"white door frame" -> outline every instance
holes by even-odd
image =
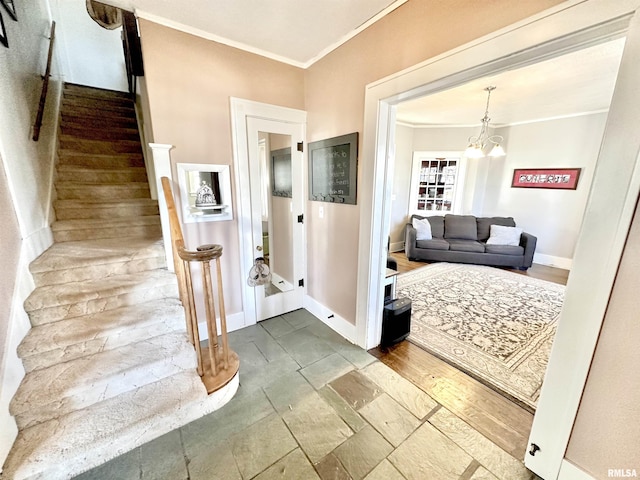
[[[363,157],[373,159],[373,164],[362,172],[362,177],[356,323],[358,344],[370,349],[380,342],[386,237],[389,223],[392,186],[386,180],[393,168],[395,147],[395,111],[398,103],[443,90],[490,74],[530,64],[622,35],[628,30],[630,20],[640,5],[640,0],[576,0],[567,2],[401,72],[366,86]],[[526,455],[526,465],[543,478],[550,480],[558,477],[613,283],[640,186],[640,171],[636,168],[640,134],[635,127],[640,123],[640,110],[633,103],[638,101],[630,95],[634,82],[640,82],[633,70],[640,60],[640,53],[626,47],[589,201],[568,284],[565,304],[530,439],[542,448],[535,456]],[[620,184],[621,177],[628,183]]]
[[[306,112],[300,110],[231,97],[230,102],[234,165],[235,191],[239,240],[240,244],[240,264],[242,280],[242,297],[244,316],[244,327],[257,323],[256,298],[256,289],[247,285],[246,278],[253,264],[254,252],[252,230],[252,216],[250,190],[248,129],[247,120],[251,117],[285,123],[301,125],[303,139],[292,139],[293,143],[306,140]],[[302,252],[303,273],[306,277],[306,252]],[[306,151],[303,155],[303,164],[306,160]],[[307,204],[303,200],[303,207]],[[303,197],[306,193],[304,188]]]

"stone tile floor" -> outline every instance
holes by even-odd
[[[223,408],[79,476],[75,480],[128,479],[157,480],[328,479],[381,480],[406,479],[432,480],[516,480],[537,478],[515,459],[440,405],[429,396],[363,350],[350,344],[305,310],[298,310],[230,334],[230,345],[241,356],[240,387],[235,397]]]

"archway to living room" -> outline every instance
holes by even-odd
[[[636,7],[626,7],[628,11],[610,12],[598,11],[598,5],[590,4],[594,11],[590,19],[572,17],[571,8],[549,16],[549,25],[539,18],[524,26],[519,25],[507,32],[500,32],[491,39],[482,39],[474,45],[451,53],[373,85],[368,89],[365,118],[365,152],[376,156],[375,168],[364,182],[365,187],[373,187],[364,193],[376,214],[361,220],[361,237],[365,232],[373,234],[370,249],[361,253],[359,295],[367,288],[366,301],[359,301],[359,332],[370,344],[380,332],[381,271],[385,255],[380,254],[386,244],[387,234],[383,226],[390,218],[389,204],[392,191],[388,183],[394,158],[396,105],[405,100],[437,92],[520,65],[525,65],[608,40],[627,29],[629,16],[616,23],[615,18],[625,14],[631,15]],[[564,394],[559,400],[566,417],[566,408],[575,413],[610,289],[620,256],[622,231],[627,232],[630,220],[629,205],[638,193],[632,173],[635,163],[636,134],[629,146],[614,145],[611,139],[616,137],[620,118],[630,121],[636,120],[633,112],[625,108],[625,102],[629,102],[625,79],[634,74],[628,66],[632,55],[627,52],[623,61],[614,103],[609,116],[609,126],[599,157],[599,164],[587,209],[575,256],[573,270],[563,314],[563,328],[558,336],[561,346],[556,346],[554,351],[567,346],[568,334],[574,333],[571,341],[581,343],[582,353],[575,355],[572,376],[559,369],[547,373],[548,394],[543,393],[536,417],[553,418],[558,410],[558,390],[564,387]],[[573,419],[569,417],[555,423],[555,438],[545,437],[550,429],[533,427],[537,439],[544,439],[543,455],[527,457],[527,466],[547,478],[557,478]],[[585,261],[595,253],[594,236],[605,241],[608,256],[598,265]],[[593,229],[596,218],[601,219],[602,202],[606,202],[611,215],[609,233]],[[615,193],[609,189],[616,183],[603,163],[625,171],[626,178]],[[517,37],[518,30],[535,31],[536,42]],[[360,321],[365,314],[371,320],[366,329]],[[589,283],[595,274],[599,289]],[[371,282],[363,282],[362,274],[367,274]],[[582,315],[580,329],[574,319]],[[367,133],[377,140],[368,142]],[[549,405],[555,398],[557,405]],[[617,158],[610,156],[615,150]],[[559,22],[565,26],[558,29]]]
[[[409,356],[416,346],[472,376],[533,413],[535,409],[564,298],[564,292],[594,172],[625,41],[624,36],[519,68],[480,78],[456,87],[398,104],[389,235],[393,259],[399,264],[396,296],[412,300],[412,329],[409,341],[393,351],[397,356],[403,348]],[[478,159],[466,155],[468,140],[478,136],[482,127],[478,121],[487,107],[487,85],[495,87],[487,113],[490,118],[484,152]],[[521,174],[532,180],[544,178],[546,183],[520,183]],[[499,145],[507,154],[490,156],[492,145]],[[513,240],[499,234],[514,234]]]

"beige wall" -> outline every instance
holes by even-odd
[[[538,237],[536,253],[552,265],[567,268],[573,256],[601,144],[608,113],[590,115],[519,125],[495,130],[505,138],[504,145],[507,153],[505,157],[490,159],[482,211],[483,216],[513,216],[520,227]],[[511,188],[512,177],[514,168],[582,168],[576,190],[556,190]]]
[[[232,144],[229,96],[304,110],[303,73],[300,69],[174,30],[140,19],[140,26],[145,67],[146,83],[154,141],[175,146],[171,153],[173,167],[177,163],[232,164]],[[240,272],[239,247],[236,204],[234,207],[234,217],[232,221],[191,224],[184,225],[184,233],[189,249],[207,243],[217,243],[223,246],[222,263],[226,309],[231,314],[242,311],[241,286],[249,272]],[[231,185],[235,195],[235,185]]]
[[[44,228],[48,228],[49,215],[51,207],[51,183],[53,164],[53,136],[56,118],[50,115],[56,111],[57,95],[60,85],[54,78],[50,84],[46,112],[51,114],[44,119],[40,140],[36,143],[31,140],[33,121],[37,112],[49,41],[42,32],[49,32],[50,22],[44,1],[37,1],[27,6],[22,2],[15,2],[19,22],[12,21],[5,12],[3,16],[10,48],[0,47],[0,153],[4,160],[6,174],[14,195],[15,207],[23,237],[26,238]],[[53,63],[54,73],[57,73],[57,64]]]
[[[636,210],[612,293],[575,423],[570,440],[566,456],[568,460],[598,479],[609,479],[608,469],[635,469],[640,476],[640,449],[638,445],[638,430],[640,423],[640,386],[637,369],[640,364],[640,349],[637,344],[640,337],[640,323],[638,319],[640,280],[640,209]]]
[[[454,2],[437,0],[411,0],[309,68],[305,74],[305,106],[308,113],[307,141],[311,142],[335,136],[363,130],[364,96],[367,84],[442,53],[557,4],[560,0],[525,0],[516,2],[508,0],[458,0]],[[359,206],[338,205],[308,202],[308,291],[311,296],[350,322],[355,323],[357,267],[359,235]],[[359,179],[363,168],[368,168],[371,159],[359,158]],[[319,206],[324,206],[324,218],[319,218]]]
[[[3,377],[4,359],[13,296],[23,241],[28,241],[48,226],[51,203],[50,183],[53,165],[52,147],[58,87],[59,83],[52,79],[45,118],[39,142],[32,142],[31,137],[32,123],[36,113],[41,89],[41,74],[44,70],[48,42],[41,33],[48,31],[49,19],[44,1],[38,1],[28,5],[16,2],[17,15],[20,21],[15,23],[5,12],[3,16],[10,49],[0,46],[0,224],[2,228],[0,232],[1,257],[0,264],[0,381]],[[41,251],[32,251],[32,255],[38,255]]]
[[[371,82],[444,52],[557,4],[561,0],[530,0],[515,2],[507,0],[441,2],[437,0],[411,0],[328,55],[305,71],[141,20],[141,31],[154,140],[177,146],[172,152],[173,162],[230,164],[232,160],[229,96],[308,110],[308,142],[363,130],[364,98],[365,86]],[[317,301],[351,323],[355,323],[357,267],[359,235],[359,206],[307,202],[307,232],[308,292]],[[186,226],[185,235],[189,243],[218,242],[226,248],[223,263],[231,314],[242,310],[239,286],[247,272],[239,272],[237,226],[236,221]],[[371,159],[359,158],[359,178]],[[320,218],[319,207],[324,207],[324,217]]]

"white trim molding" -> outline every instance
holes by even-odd
[[[247,274],[253,265],[254,252],[253,241],[250,173],[249,156],[248,125],[250,118],[256,118],[278,122],[306,125],[306,112],[300,110],[231,97],[230,102],[235,192],[235,202],[237,215],[240,261],[240,271],[243,276]],[[243,282],[242,291],[242,297],[245,327],[257,323],[256,289]],[[306,262],[304,276],[306,277]]]
[[[399,242],[394,242],[390,244],[389,252],[403,252],[405,247],[405,243],[406,242],[403,241]]]
[[[173,177],[171,163],[171,157],[170,152],[174,147],[173,145],[153,143],[149,143],[152,153],[153,168],[155,176],[156,189],[158,193],[158,201],[160,214],[162,233],[166,259],[168,271],[175,272],[173,257],[168,211],[162,187],[161,178],[166,176],[172,181]],[[172,184],[172,189],[176,191],[176,186]]]
[[[572,265],[573,260],[570,258],[560,257],[539,253],[534,253],[533,263],[553,267],[568,270],[570,270]]]
[[[304,308],[336,332],[351,342],[356,344],[356,326],[317,301],[308,295],[305,295],[303,304]]]
[[[9,404],[25,375],[25,371],[22,361],[17,354],[17,348],[32,327],[27,313],[24,308],[24,303],[27,298],[35,289],[35,284],[29,268],[30,263],[52,244],[52,236],[50,228],[46,227],[37,232],[22,242],[16,277],[16,281],[12,299],[6,343],[4,347],[5,356],[0,361],[0,423],[3,427],[0,431],[0,465],[3,464],[14,442],[18,432],[14,417],[9,413]]]
[[[592,476],[575,465],[565,459],[562,463],[558,477],[558,480],[596,480]]]

